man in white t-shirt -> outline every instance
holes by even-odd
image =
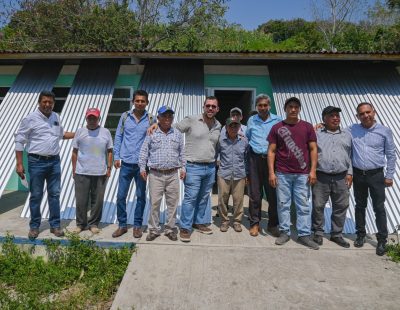
[[[113,147],[112,137],[109,130],[99,125],[100,115],[100,110],[96,108],[89,108],[86,113],[86,118],[87,126],[78,129],[73,140],[72,163],[73,175],[75,182],[76,208],[76,227],[72,232],[79,233],[88,227],[92,233],[100,233],[98,226],[102,216],[102,212],[105,188],[108,179],[110,175],[113,159],[112,153]],[[90,216],[88,220],[87,216],[88,207],[90,208]],[[90,207],[88,206],[90,200]]]

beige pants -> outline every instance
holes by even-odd
[[[160,213],[160,206],[164,194],[167,207],[167,221],[165,224],[165,233],[169,233],[175,229],[176,215],[179,198],[179,181],[178,170],[170,173],[166,173],[150,170],[149,175],[149,191],[151,206],[151,212],[149,218],[148,224],[150,232],[157,234],[161,234],[161,229],[159,221]]]
[[[218,207],[222,222],[229,221],[228,214],[228,202],[230,195],[232,195],[234,212],[233,217],[234,221],[240,223],[242,219],[243,215],[243,203],[245,184],[245,178],[238,180],[227,180],[222,178],[218,175]]]

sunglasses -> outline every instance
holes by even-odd
[[[207,104],[204,106],[208,109],[217,109],[217,106],[215,105]]]

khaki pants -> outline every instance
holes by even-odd
[[[169,233],[175,229],[176,215],[179,198],[179,181],[178,170],[168,173],[161,172],[153,170],[150,170],[149,175],[149,191],[151,206],[151,212],[149,218],[148,224],[150,232],[157,234],[161,234],[161,229],[159,221],[160,213],[160,206],[164,194],[167,207],[167,221],[165,224],[165,233]]]
[[[223,177],[218,176],[218,207],[219,213],[223,222],[229,221],[228,214],[228,202],[230,195],[232,195],[234,212],[233,216],[234,222],[241,222],[243,215],[243,203],[245,184],[245,178],[238,180],[228,180],[221,178]]]

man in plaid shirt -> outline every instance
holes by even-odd
[[[151,205],[151,212],[148,223],[149,229],[149,233],[146,238],[147,241],[152,241],[160,235],[161,229],[159,222],[160,206],[164,193],[167,207],[168,218],[165,227],[165,234],[171,241],[177,241],[177,233],[175,224],[176,220],[176,214],[179,198],[179,178],[183,179],[185,175],[184,143],[182,133],[178,130],[171,127],[174,117],[174,112],[170,107],[162,106],[158,111],[158,127],[153,134],[146,137],[141,149],[139,159],[139,164],[141,177],[146,181],[148,175],[149,177],[149,190]],[[149,174],[145,169],[149,167]],[[178,171],[180,169],[179,177],[178,176]]]

